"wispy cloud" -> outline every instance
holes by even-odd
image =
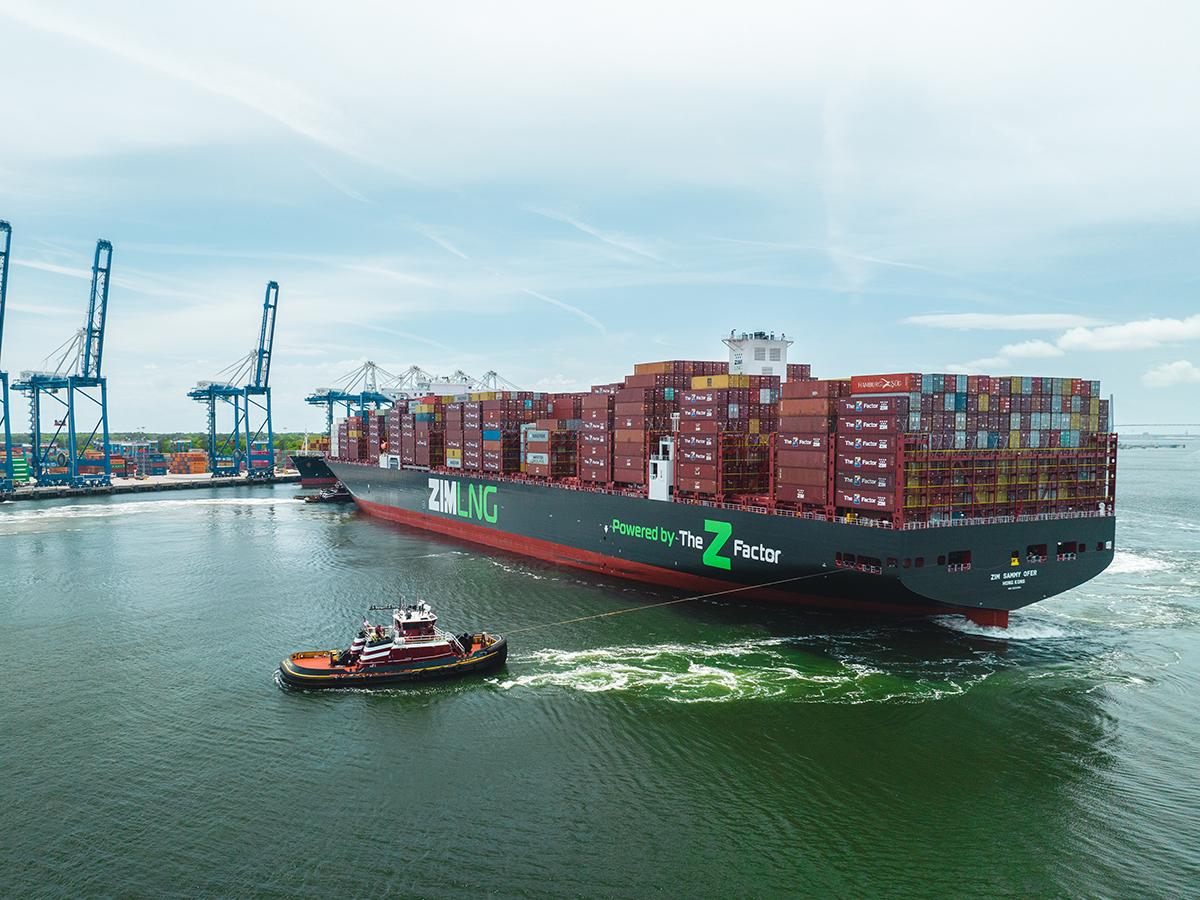
[[[0,8],[0,14],[29,27],[95,48],[156,73],[179,81],[252,110],[304,138],[357,159],[372,161],[346,138],[347,126],[334,113],[277,76],[268,77],[249,66],[224,64],[213,58],[197,61],[142,45],[103,22],[85,21],[77,14],[59,15],[39,5],[6,5]]]
[[[979,330],[999,330],[1022,331],[1057,330],[1101,324],[1101,320],[1079,315],[1048,313],[1013,314],[963,313],[931,314],[911,316],[901,320],[905,324],[964,331]]]
[[[310,169],[329,185],[350,199],[366,204],[374,203],[368,198],[349,186],[315,163],[310,160],[306,162]]]
[[[522,287],[522,292],[537,299],[578,316],[602,334],[607,334],[607,329],[600,321],[585,311],[576,306],[534,290]]]
[[[470,260],[469,256],[449,241],[439,235],[431,229],[419,226],[415,226],[415,230],[420,234],[452,254],[464,260]]]
[[[611,246],[660,263],[666,263],[665,259],[634,238],[619,232],[602,230],[565,213],[542,208],[524,207],[530,212],[548,219],[568,224],[583,233]]]

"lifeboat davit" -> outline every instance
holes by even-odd
[[[349,648],[338,650],[314,650],[294,653],[281,661],[279,671],[283,682],[294,687],[309,688],[361,687],[454,677],[495,668],[503,664],[508,656],[506,638],[484,632],[451,634],[436,627],[437,617],[426,602],[396,607],[371,607],[372,610],[388,609],[393,613],[390,627],[365,621]]]

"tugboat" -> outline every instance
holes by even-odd
[[[339,482],[334,486],[321,491],[315,494],[301,495],[296,495],[296,499],[302,499],[308,503],[348,503],[353,502],[353,498],[349,491]]]
[[[436,627],[437,617],[427,602],[399,606],[370,607],[369,611],[391,610],[391,627],[366,621],[348,649],[297,652],[282,660],[279,670],[282,680],[288,685],[304,688],[360,687],[458,676],[501,666],[507,658],[507,643],[504,637],[481,632],[452,635]]]

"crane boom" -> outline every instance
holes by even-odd
[[[269,281],[266,287],[260,333],[260,338],[257,349],[253,386],[259,388],[267,387],[269,383],[269,375],[278,300],[278,284],[274,281]]]
[[[87,321],[83,337],[84,343],[81,361],[80,375],[85,378],[101,378],[101,368],[112,254],[113,248],[109,241],[101,239],[97,241],[93,268]]]
[[[11,244],[11,225],[6,221],[0,219],[0,354],[2,354],[8,272]]]

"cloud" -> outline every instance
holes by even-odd
[[[447,251],[460,258],[466,260],[471,259],[468,255],[449,241],[429,229],[421,227],[415,227],[416,231],[426,238]]]
[[[281,125],[296,134],[354,158],[369,161],[361,151],[346,140],[344,123],[336,122],[334,112],[275,75],[268,75],[243,64],[221,64],[213,55],[201,62],[190,62],[185,56],[143,45],[105,24],[84,21],[78,14],[57,14],[41,6],[5,6],[0,13],[29,27],[93,47],[133,64],[244,106]]]
[[[526,207],[528,211],[552,220],[557,221],[570,225],[580,231],[605,243],[634,254],[660,263],[666,262],[663,258],[632,238],[618,232],[609,232],[601,230],[564,213],[545,209]]]
[[[606,327],[598,320],[583,310],[565,302],[528,288],[521,288],[522,292],[528,295],[576,315],[603,334],[607,333]]]
[[[1059,357],[1065,355],[1063,350],[1051,343],[1041,339],[1034,339],[1002,346],[998,355],[1003,358],[1016,358],[1041,359]]]
[[[310,168],[316,174],[324,181],[338,191],[349,198],[359,202],[369,204],[374,202],[356,190],[350,187],[310,160],[306,162]]]
[[[1009,330],[1018,331],[1067,329],[1101,324],[1101,320],[1074,314],[1042,314],[1036,313],[1014,314],[966,313],[950,314],[930,314],[907,317],[901,321],[905,324],[964,331],[973,330]]]
[[[1137,320],[1118,325],[1111,325],[1093,328],[1077,327],[1068,331],[1057,340],[1058,346],[1065,350],[1131,350],[1155,348],[1163,345],[1196,340],[1200,340],[1200,313],[1184,319],[1164,318]]]
[[[1200,367],[1186,360],[1179,360],[1174,362],[1162,364],[1144,373],[1141,380],[1145,386],[1153,388],[1164,388],[1184,384],[1200,383]]]

